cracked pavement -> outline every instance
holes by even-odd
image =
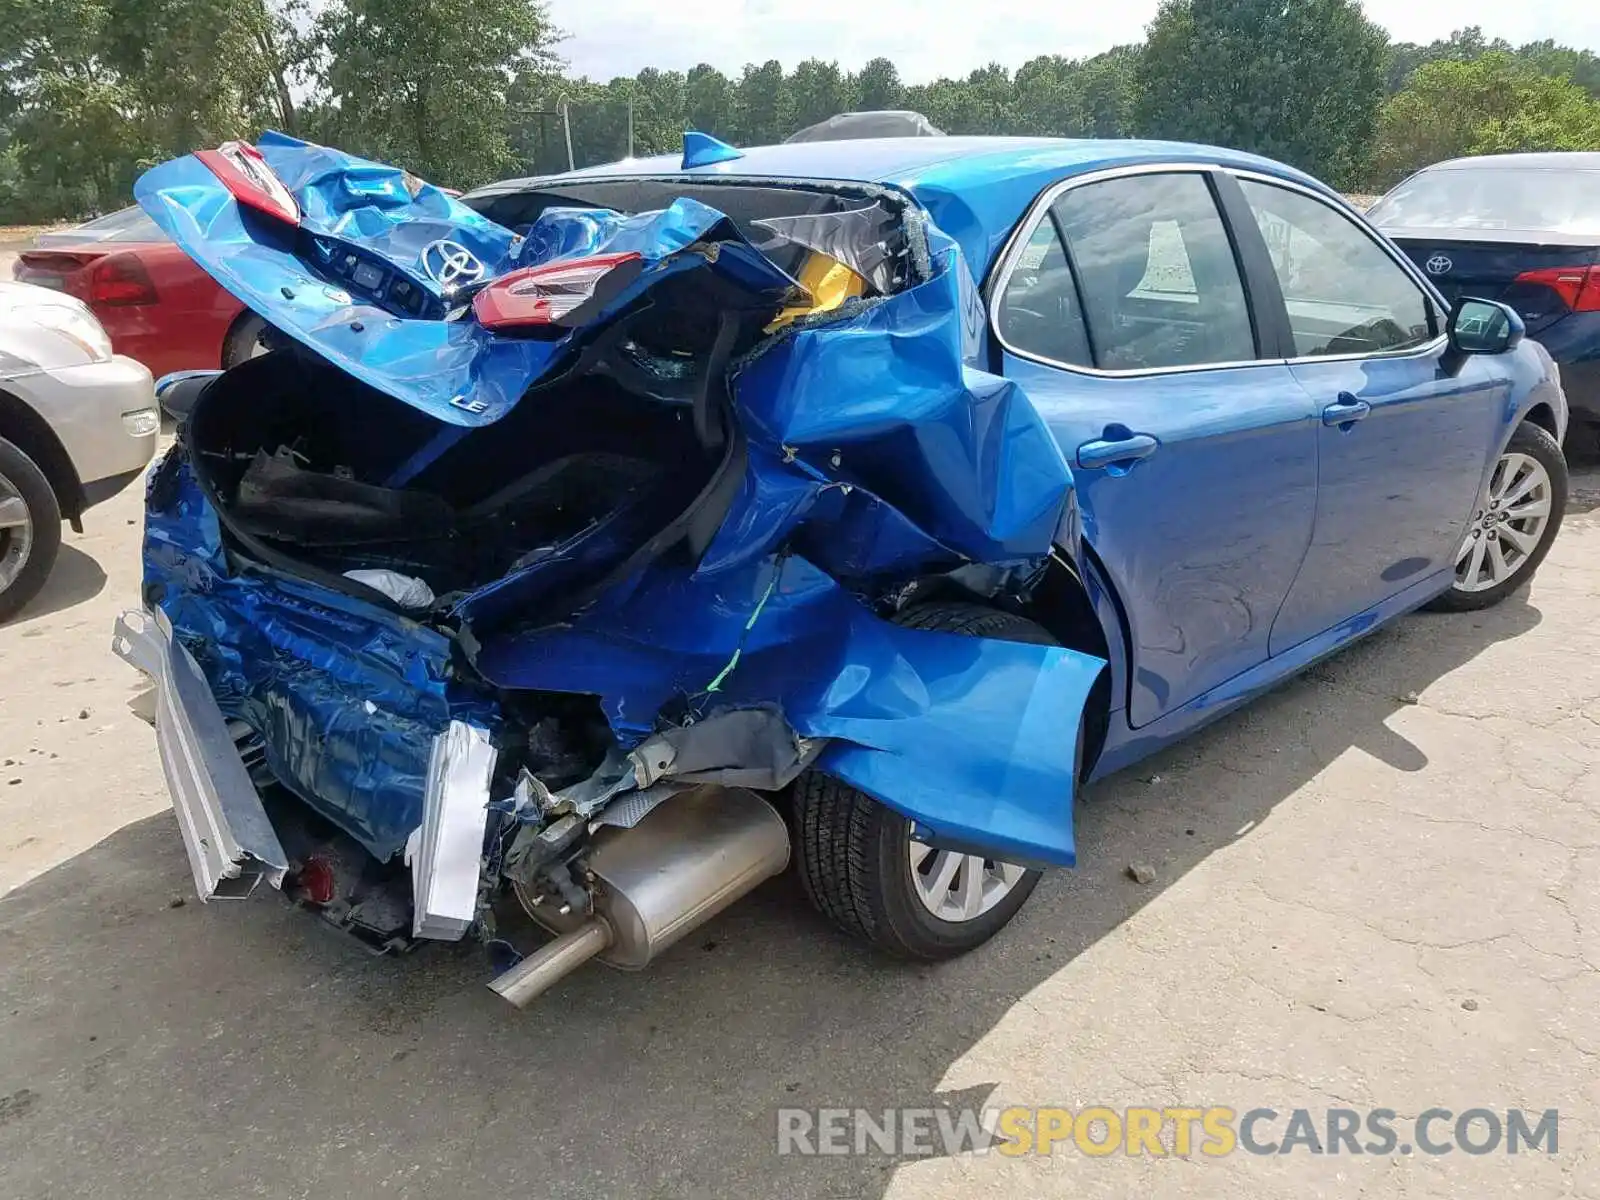
[[[791,878],[771,883],[639,975],[587,969],[521,1015],[487,992],[480,953],[444,946],[398,961],[369,958],[274,899],[199,906],[159,775],[150,731],[124,707],[137,679],[107,650],[112,616],[137,599],[137,490],[92,513],[40,600],[0,640],[0,1197],[409,1196],[420,1195],[904,1197],[1167,1196],[1600,1197],[1600,667],[1600,467],[1577,469],[1566,528],[1530,591],[1485,614],[1411,616],[1169,752],[1091,789],[1079,813],[1081,869],[1049,875],[1013,927],[981,952],[936,968],[888,965],[836,935],[809,911]],[[1405,1120],[1428,1108],[1561,1109],[1558,1155],[1086,1157],[1068,1145],[1049,1158],[778,1158],[777,1108],[1006,1105],[1392,1108]],[[1125,876],[1132,861],[1156,867],[1148,886]]]

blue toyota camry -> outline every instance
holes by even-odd
[[[1286,166],[1226,150],[1153,142],[934,138],[802,143],[740,151],[692,133],[680,155],[494,185],[457,199],[405,172],[273,134],[160,165],[139,181],[138,201],[176,243],[278,331],[274,350],[222,373],[162,381],[181,432],[148,483],[142,608],[119,621],[113,647],[156,680],[158,743],[199,893],[246,896],[263,880],[378,949],[475,936],[494,951],[496,991],[523,1005],[589,958],[635,968],[792,861],[817,907],[847,931],[897,955],[931,960],[973,949],[1012,919],[1046,867],[1074,864],[1073,791],[1162,747],[1383,624],[1423,605],[1456,612],[1494,604],[1528,582],[1556,537],[1566,501],[1565,402],[1552,361],[1506,304],[1463,296],[1453,303],[1331,190]],[[520,939],[529,917],[553,940]]]

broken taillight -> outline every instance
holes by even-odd
[[[82,297],[91,305],[118,307],[155,304],[160,298],[148,274],[138,258],[131,254],[118,254],[99,259],[90,269],[86,288]]]
[[[273,172],[254,145],[239,141],[230,141],[215,150],[197,151],[195,156],[219,178],[238,202],[268,215],[292,224],[299,224],[300,210],[292,194]]]
[[[594,296],[601,283],[616,270],[634,265],[642,267],[642,257],[637,251],[577,258],[521,269],[495,280],[477,293],[473,300],[473,311],[480,325],[490,329],[558,324]],[[623,273],[629,280],[638,274],[635,268]],[[612,282],[623,283],[626,279],[616,278]]]
[[[1526,271],[1516,276],[1515,284],[1533,284],[1547,287],[1558,294],[1571,312],[1587,312],[1600,311],[1600,266],[1576,266],[1565,268],[1548,268]]]

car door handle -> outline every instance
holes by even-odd
[[[1341,393],[1337,401],[1325,407],[1322,411],[1322,423],[1326,426],[1347,426],[1368,416],[1371,411],[1371,405],[1347,393]]]
[[[1145,458],[1154,453],[1159,444],[1155,437],[1144,434],[1132,434],[1118,439],[1096,439],[1081,444],[1077,451],[1077,465],[1085,469],[1102,468],[1131,463]]]

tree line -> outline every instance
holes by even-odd
[[[729,75],[706,63],[685,72],[651,69],[605,82],[570,76],[559,56],[560,37],[539,0],[158,0],[0,0],[0,224],[86,215],[126,203],[138,172],[165,158],[270,127],[407,167],[436,182],[462,188],[500,177],[580,166],[677,148],[684,128],[696,128],[743,146],[779,141],[801,127],[851,109],[915,108],[948,133],[1174,138],[1233,146],[1293,163],[1347,190],[1380,191],[1416,168],[1453,155],[1511,150],[1600,148],[1600,57],[1549,41],[1514,46],[1469,27],[1427,44],[1392,43],[1355,0],[1165,0],[1142,41],[1084,58],[1042,54],[1014,70],[990,63],[962,78],[906,83],[890,57],[874,58],[856,72],[813,58],[788,71],[775,59]]]

